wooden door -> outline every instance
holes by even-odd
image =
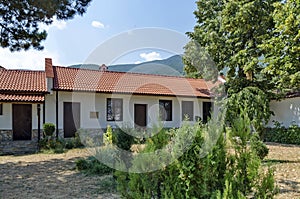
[[[146,127],[147,125],[147,105],[145,104],[135,104],[134,107],[134,119],[135,127]]]
[[[64,102],[63,125],[64,123],[64,137],[67,138],[74,137],[76,132],[80,127],[80,103],[68,102]]]
[[[210,118],[211,118],[212,104],[211,102],[203,102],[203,123],[207,123]]]
[[[14,104],[12,105],[13,113],[12,115],[13,119],[13,140],[31,140],[32,136],[32,105],[30,104]]]

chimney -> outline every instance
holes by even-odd
[[[103,65],[99,67],[99,70],[102,72],[108,71],[108,67],[104,64],[101,64]]]
[[[54,74],[53,70],[52,59],[50,58],[45,58],[45,67],[46,77],[49,78],[54,78]]]
[[[53,69],[52,60],[51,58],[45,58],[45,67],[46,79],[47,91],[51,94],[53,94],[53,89],[52,91],[54,84],[54,73]]]

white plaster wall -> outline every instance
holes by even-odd
[[[52,93],[54,94],[49,94],[45,96],[45,122],[50,123],[56,124],[56,103],[55,92]]]
[[[12,104],[14,103],[3,103],[3,115],[0,115],[0,129],[3,130],[12,130]],[[32,104],[32,129],[38,129],[38,123],[37,108],[37,104]],[[41,122],[40,123],[42,129],[43,119],[43,105],[41,105],[41,119],[40,117]],[[16,102],[15,104],[17,104]],[[24,104],[26,104],[25,102]]]
[[[0,129],[3,130],[12,130],[12,107],[11,103],[3,103],[3,115],[0,115]]]
[[[273,126],[273,120],[277,121],[281,123],[286,127],[290,126],[292,122],[294,122],[300,126],[300,97],[295,97],[297,98],[288,98],[281,101],[271,101],[270,105],[270,109],[275,113],[275,116],[272,116],[268,125],[269,126]]]
[[[114,127],[121,127],[125,125],[128,126],[133,127],[134,123],[134,104],[147,104],[147,127],[151,127],[157,123],[159,116],[159,106],[158,104],[159,100],[172,100],[172,121],[166,121],[162,122],[165,127],[179,127],[182,123],[181,114],[182,116],[181,101],[194,101],[194,118],[199,115],[202,119],[202,99],[192,98],[151,96],[114,94],[97,93],[79,92],[59,92],[59,107],[58,128],[63,130],[63,102],[79,102],[81,107],[80,108],[81,115],[80,128],[93,129],[106,128],[108,124]],[[110,122],[106,121],[106,103],[107,98],[123,98],[123,121],[117,122]],[[50,122],[56,124],[56,95],[54,91],[52,95],[46,95],[46,122]],[[95,119],[90,118],[90,112],[99,112],[99,118]]]

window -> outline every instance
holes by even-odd
[[[0,115],[3,115],[3,104],[0,104]]]
[[[123,119],[123,101],[122,99],[112,98],[108,98],[107,101],[107,121],[122,121]]]
[[[159,111],[160,117],[162,121],[172,121],[172,101],[170,100],[159,100]]]
[[[194,106],[193,101],[182,101],[182,120],[185,120],[187,118],[188,121],[193,121],[194,113]]]
[[[91,119],[95,119],[99,118],[99,112],[90,112],[90,117]]]

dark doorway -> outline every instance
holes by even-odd
[[[207,123],[210,118],[211,118],[212,104],[211,102],[203,102],[203,123]]]
[[[76,130],[77,131],[80,127],[80,103],[68,102],[64,102],[64,137],[66,138],[75,137]]]
[[[145,127],[147,126],[147,105],[145,104],[134,104],[134,119],[135,127],[139,128],[140,127],[144,128]]]
[[[17,141],[18,140],[31,140],[32,136],[32,105],[30,104],[14,104],[12,105],[13,111],[13,140]]]

